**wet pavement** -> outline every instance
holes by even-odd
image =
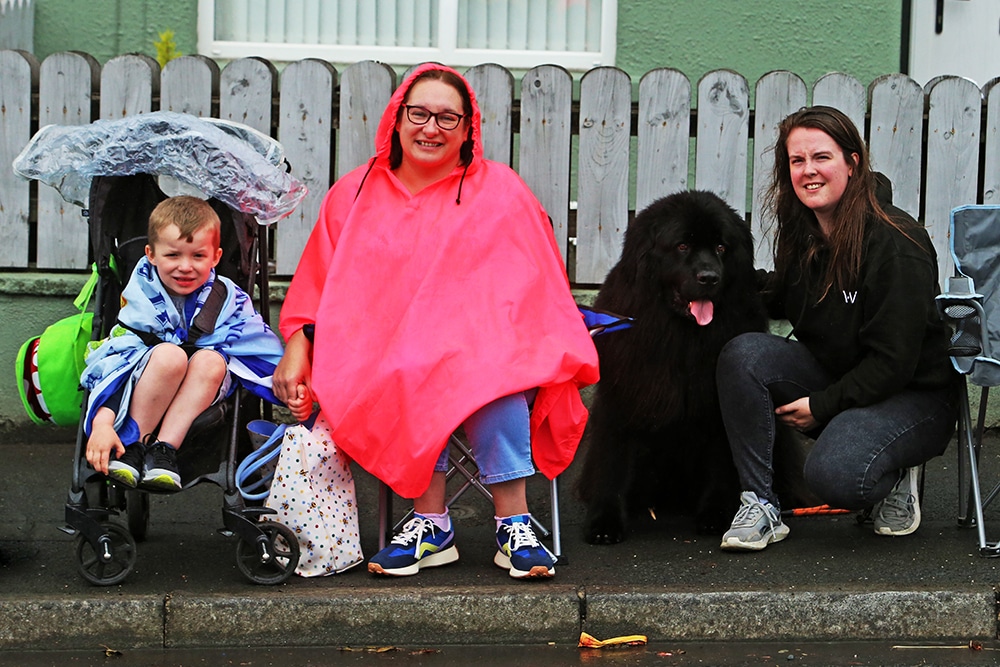
[[[997,637],[998,560],[978,556],[974,531],[957,527],[956,448],[928,464],[921,530],[905,538],[880,537],[848,515],[789,518],[790,538],[754,555],[719,551],[718,538],[695,535],[691,519],[662,516],[635,520],[630,538],[620,545],[592,546],[581,539],[582,509],[570,492],[578,463],[564,475],[562,500],[563,550],[568,560],[551,582],[516,582],[492,564],[492,507],[471,492],[453,508],[461,561],[405,579],[374,578],[361,567],[328,578],[298,579],[273,587],[250,585],[235,565],[235,542],[220,535],[222,489],[207,483],[173,496],[153,495],[148,539],[139,543],[136,567],[122,584],[96,588],[78,576],[73,538],[60,532],[71,469],[71,444],[0,444],[6,481],[0,494],[0,643],[0,660],[27,649],[95,651],[103,644],[123,651],[189,648],[399,646],[442,648],[460,644],[572,648],[566,660],[581,660],[574,645],[582,629],[597,637],[645,633],[658,647],[667,642],[788,642],[863,641],[954,644]],[[356,473],[364,551],[370,556],[377,546],[377,484],[364,471]],[[548,518],[548,484],[540,477],[529,484],[529,504],[542,519]],[[682,662],[631,662],[624,652],[618,664],[692,664],[693,647]],[[929,663],[906,652],[897,664],[986,664],[982,663]],[[990,449],[983,468],[1000,474],[1000,460]],[[290,664],[319,664],[303,653]],[[1000,534],[998,510],[990,510],[995,532]],[[395,661],[416,659],[394,651]],[[431,662],[398,662],[402,664],[463,664]]]
[[[661,643],[635,647],[594,650],[565,645],[408,647],[387,646],[316,648],[110,650],[9,652],[0,654],[0,664],[22,667],[104,667],[110,663],[118,667],[202,666],[277,667],[327,667],[353,665],[365,667],[506,667],[513,665],[557,667],[634,667],[708,665],[721,667],[742,665],[815,667],[826,665],[849,665],[854,667],[965,666],[996,665],[1000,659],[1000,646],[997,642],[925,645],[884,642],[770,643],[713,642],[709,643]]]

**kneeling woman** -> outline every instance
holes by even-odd
[[[948,359],[948,331],[938,316],[934,300],[939,291],[936,254],[926,231],[904,212],[891,205],[891,192],[877,186],[864,143],[852,121],[837,109],[817,106],[793,113],[780,124],[768,202],[777,222],[774,272],[768,275],[763,295],[773,318],[790,320],[795,340],[756,332],[737,337],[722,350],[717,369],[722,413],[742,486],[741,505],[720,547],[733,550],[759,550],[788,536],[773,487],[772,455],[777,421],[816,438],[803,472],[808,486],[826,503],[846,510],[873,507],[875,533],[893,536],[911,534],[920,525],[918,466],[945,450],[956,422],[956,377]]]

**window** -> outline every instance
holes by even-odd
[[[616,36],[617,0],[199,0],[199,52],[214,58],[227,59],[258,55],[273,61],[291,61],[313,56],[342,64],[368,59],[405,66],[431,60],[458,66],[471,66],[492,61],[510,68],[528,68],[552,62],[577,71],[614,63]]]

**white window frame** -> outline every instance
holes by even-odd
[[[439,0],[438,34],[440,43],[438,48],[363,46],[354,45],[294,44],[224,41],[215,41],[215,0],[198,0],[198,52],[215,59],[225,60],[256,56],[276,62],[288,62],[309,58],[318,58],[335,63],[349,63],[365,60],[373,60],[396,65],[410,65],[430,61],[438,61],[449,65],[468,67],[490,62],[514,69],[528,69],[541,64],[558,64],[570,70],[583,71],[599,66],[615,64],[618,0],[602,0],[600,52],[532,50],[464,49],[457,48],[458,0]]]

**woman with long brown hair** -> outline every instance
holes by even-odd
[[[920,525],[919,466],[945,450],[956,420],[955,375],[947,358],[948,334],[936,311],[934,297],[939,293],[936,255],[926,231],[903,211],[891,205],[891,189],[881,176],[872,172],[863,139],[851,120],[836,108],[815,106],[790,114],[780,125],[768,203],[776,221],[775,270],[767,276],[763,292],[771,317],[790,321],[794,338],[755,333],[740,335],[724,348],[717,367],[720,398],[726,429],[742,485],[741,505],[721,544],[723,549],[758,550],[789,535],[772,485],[774,433],[779,422],[815,438],[803,472],[810,489],[832,507],[873,510],[875,533],[894,536],[910,534]]]

